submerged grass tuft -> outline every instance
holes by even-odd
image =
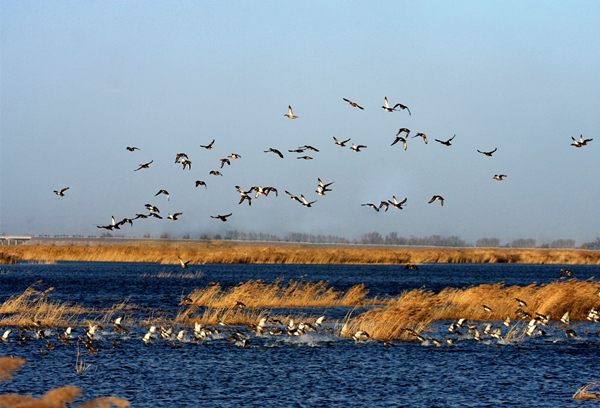
[[[593,399],[600,400],[600,391],[590,390],[596,387],[600,388],[600,381],[594,381],[587,384],[582,387],[573,395],[572,399]]]

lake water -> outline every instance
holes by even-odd
[[[508,342],[487,337],[479,343],[468,336],[459,337],[453,346],[414,342],[394,342],[392,347],[374,340],[357,343],[349,339],[322,332],[295,336],[260,336],[248,332],[250,344],[247,348],[225,340],[226,334],[198,342],[186,341],[173,348],[171,342],[157,339],[146,345],[140,338],[148,329],[124,322],[132,334],[120,334],[107,328],[94,344],[100,352],[82,357],[89,368],[83,373],[76,373],[77,345],[63,345],[57,339],[57,329],[49,330],[48,337],[57,347],[46,355],[39,353],[47,341],[32,338],[24,345],[18,345],[18,335],[13,332],[7,342],[0,342],[0,356],[14,355],[27,361],[10,382],[0,382],[0,394],[15,393],[39,396],[51,389],[66,385],[81,387],[86,399],[112,395],[128,399],[134,407],[488,407],[508,406],[531,407],[596,406],[598,402],[570,399],[576,390],[588,382],[600,380],[600,338],[595,333],[600,325],[589,322],[576,322],[572,324],[579,336],[567,339],[562,330],[547,330],[549,335]],[[568,267],[580,281],[600,275],[600,266],[439,264],[420,265],[418,270],[406,270],[400,266],[332,265],[195,265],[184,272],[202,272],[198,278],[152,278],[161,272],[183,273],[179,265],[59,262],[53,265],[0,265],[0,303],[41,279],[38,289],[54,288],[51,300],[68,301],[98,309],[105,308],[116,299],[127,299],[138,306],[136,317],[159,310],[172,318],[177,313],[180,298],[215,281],[226,287],[257,278],[267,282],[283,280],[327,281],[334,289],[344,291],[356,284],[364,283],[371,296],[396,296],[406,290],[421,288],[439,291],[447,287],[462,287],[501,282],[511,285],[552,282],[558,279],[561,267]],[[329,321],[342,318],[347,310],[311,310],[302,312],[327,315]],[[450,335],[444,322],[438,322],[432,335]],[[114,340],[120,348],[111,348]]]

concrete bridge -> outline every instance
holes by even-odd
[[[22,244],[30,240],[31,240],[31,236],[0,236],[0,245],[17,245]]]

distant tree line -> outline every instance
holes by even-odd
[[[413,237],[407,238],[399,236],[398,233],[394,232],[388,233],[384,238],[379,232],[369,232],[371,233],[364,234],[360,241],[361,244],[390,245],[426,246],[466,247],[468,243],[456,236],[443,237],[439,235],[434,235],[427,237]]]

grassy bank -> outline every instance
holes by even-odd
[[[416,249],[341,247],[315,246],[286,244],[261,245],[249,244],[241,244],[225,241],[201,242],[179,242],[152,241],[110,245],[66,245],[62,246],[42,245],[25,245],[0,247],[0,260],[91,261],[114,262],[150,262],[168,264],[178,264],[178,256],[192,264],[215,263],[275,263],[298,264],[408,264],[431,263],[519,263],[542,264],[600,264],[600,251],[513,249]]]

